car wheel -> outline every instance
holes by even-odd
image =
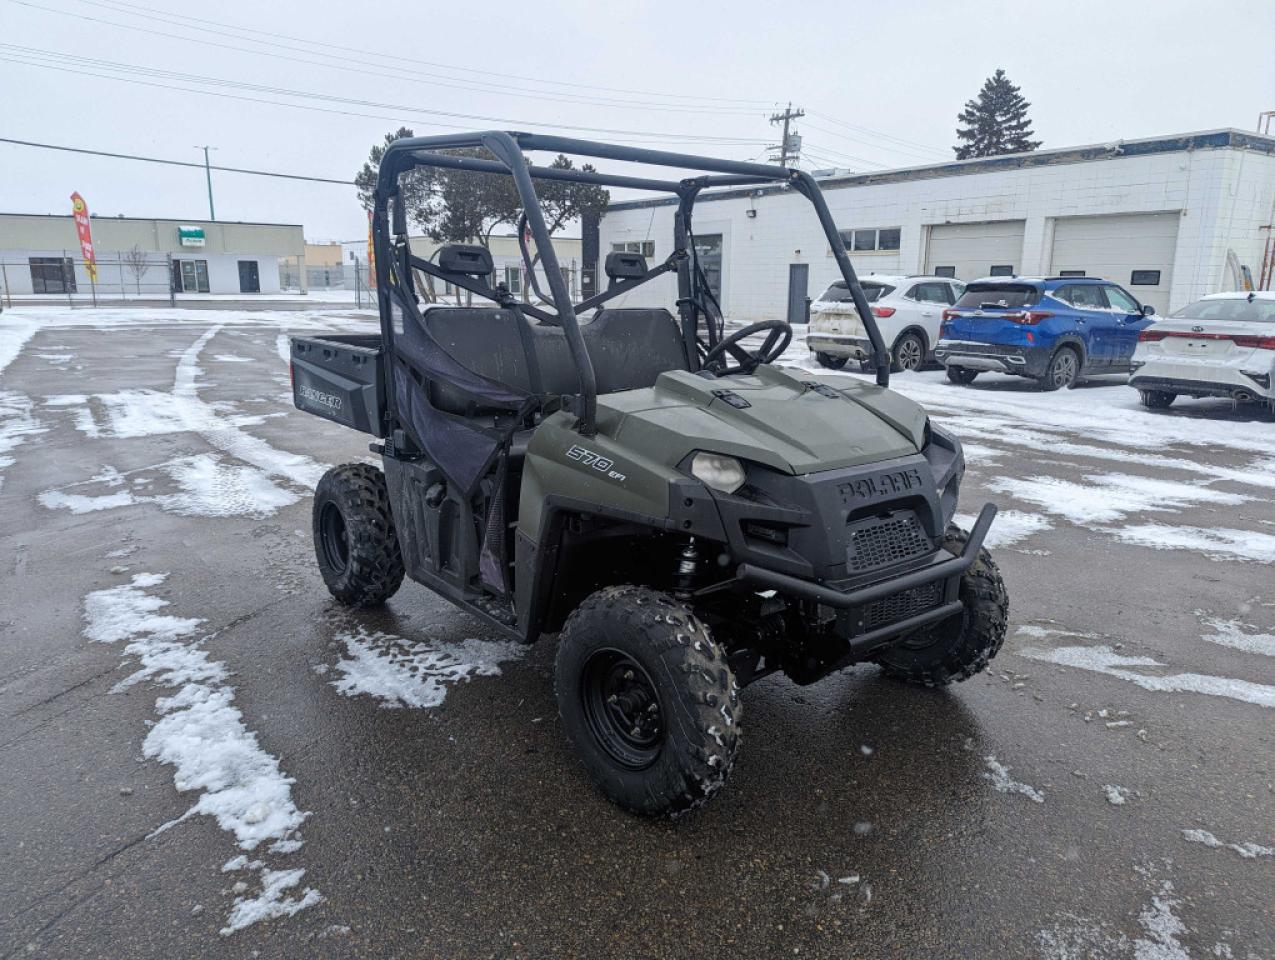
[[[948,380],[953,383],[964,385],[972,384],[978,375],[979,371],[957,366],[948,366],[945,371]]]
[[[1167,409],[1174,401],[1177,395],[1171,392],[1156,390],[1139,390],[1142,405],[1150,409]]]
[[[892,372],[913,372],[920,369],[925,359],[925,345],[919,336],[914,333],[905,333],[896,341],[892,353],[892,361],[891,368]]]
[[[839,370],[846,366],[849,357],[843,357],[835,356],[825,352],[817,352],[816,357],[817,361],[822,367],[833,370]]]
[[[1040,384],[1041,389],[1047,391],[1071,388],[1078,382],[1080,371],[1080,358],[1078,352],[1072,347],[1065,346],[1058,349],[1051,358]]]
[[[566,733],[575,746],[591,779],[611,801],[633,812],[650,816],[675,817],[703,804],[723,785],[732,767],[741,737],[742,706],[736,681],[725,654],[690,608],[668,595],[645,587],[627,585],[603,588],[589,596],[568,618],[560,638],[555,667],[555,692]]]

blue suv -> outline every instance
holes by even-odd
[[[934,355],[945,367],[949,381],[970,384],[981,371],[998,371],[1036,380],[1043,390],[1071,387],[1086,374],[1128,372],[1140,330],[1149,325],[1155,308],[1141,305],[1131,294],[1112,282],[1095,278],[1057,277],[1046,278],[1000,277],[971,282],[955,305],[944,312]]]

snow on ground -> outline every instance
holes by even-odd
[[[476,676],[499,676],[501,662],[520,659],[527,648],[515,642],[470,639],[457,643],[430,641],[411,641],[391,634],[373,633],[360,628],[336,637],[344,644],[347,655],[334,665],[339,677],[330,683],[345,696],[370,695],[387,708],[409,707],[432,708],[443,703],[449,686]]]
[[[1153,672],[1168,669],[1169,665],[1146,656],[1128,656],[1116,652],[1109,644],[1092,645],[1068,645],[1052,647],[1030,647],[1017,650],[1018,655],[1042,662],[1071,667],[1102,674],[1131,682],[1143,689],[1155,692],[1192,693],[1224,698],[1275,709],[1275,686],[1226,677],[1188,672],[1167,673]],[[1073,637],[1064,631],[1049,630],[1028,632],[1019,627],[1018,634]]]
[[[1267,633],[1249,632],[1258,630],[1253,625],[1245,624],[1238,620],[1226,620],[1210,617],[1204,617],[1202,611],[1196,611],[1196,615],[1202,618],[1202,623],[1214,631],[1201,637],[1206,641],[1245,652],[1275,657],[1275,635]]]
[[[1047,518],[1039,514],[1009,509],[999,511],[985,540],[985,545],[989,550],[1010,546],[1053,527]],[[976,519],[974,514],[955,514],[954,521],[960,526],[967,530],[971,529]]]
[[[1221,840],[1209,831],[1201,829],[1183,829],[1183,838],[1189,842],[1199,843],[1212,848],[1225,848],[1235,852],[1246,859],[1275,856],[1275,848],[1249,841],[1241,843],[1228,843]]]
[[[1104,793],[1107,800],[1110,804],[1117,806],[1121,806],[1126,804],[1129,796],[1129,791],[1127,788],[1117,785],[1108,784],[1104,786]]]
[[[279,486],[262,471],[244,464],[230,463],[220,454],[205,453],[176,459],[123,474],[112,470],[87,480],[42,492],[37,499],[48,509],[66,509],[76,515],[137,504],[155,504],[165,511],[182,516],[263,518],[299,500],[301,495],[292,489]],[[175,493],[150,492],[158,476],[165,476],[179,488]],[[129,488],[108,493],[91,493],[94,489],[116,487],[128,482]]]
[[[1190,931],[1175,911],[1182,905],[1170,880],[1163,880],[1153,885],[1149,901],[1138,914],[1138,922],[1144,932],[1139,937],[1132,938],[1105,925],[1073,914],[1065,914],[1054,926],[1039,933],[1037,939],[1044,960],[1115,960],[1122,957],[1131,960],[1191,960],[1191,954],[1179,939]],[[1220,941],[1211,952],[1214,957],[1230,956],[1230,947]]]
[[[1182,483],[1150,477],[1122,474],[1099,474],[1084,476],[1084,483],[1043,476],[1022,479],[1007,477],[991,481],[988,485],[991,489],[1034,504],[1079,526],[1100,528],[1120,520],[1129,513],[1174,512],[1184,507],[1202,504],[1238,505],[1252,498],[1193,483]]]
[[[989,755],[984,758],[988,771],[982,774],[983,778],[989,780],[996,791],[1003,793],[1016,793],[1021,794],[1036,803],[1043,804],[1045,800],[1043,792],[1029,785],[1013,780],[1009,774],[1010,769],[999,762],[995,756]]]
[[[152,838],[194,816],[209,815],[247,852],[268,844],[267,851],[277,856],[294,852],[301,844],[299,829],[309,814],[298,810],[291,797],[292,779],[281,770],[277,759],[264,750],[234,703],[234,688],[226,682],[230,672],[223,662],[212,660],[200,637],[201,619],[177,617],[162,611],[171,604],[151,591],[165,583],[167,575],[144,573],[133,576],[130,583],[89,593],[84,602],[85,636],[92,642],[125,645],[122,654],[136,669],[111,691],[120,693],[145,682],[176,691],[155,701],[157,719],[143,741],[143,756],[174,767],[174,785],[179,792],[198,791],[198,798],[184,815],[155,829]],[[228,862],[226,869],[257,872],[261,889],[251,896],[241,887],[221,933],[228,934],[258,920],[291,915],[323,899],[315,889],[305,888],[299,897],[284,896],[284,892],[298,886],[305,872],[303,868],[267,869],[264,859],[246,860]]]
[[[1197,552],[1214,561],[1238,560],[1270,564],[1275,563],[1275,536],[1259,532],[1226,527],[1206,528],[1151,523],[1110,529],[1110,533],[1123,541],[1162,550],[1188,550]]]

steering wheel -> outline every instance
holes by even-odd
[[[772,363],[782,355],[792,340],[793,328],[784,320],[768,320],[749,325],[727,336],[706,352],[701,362],[702,367],[720,376],[753,373],[759,365]],[[751,353],[739,345],[741,341],[763,331],[769,332],[761,347]],[[734,366],[728,365],[724,356],[728,352],[739,362]]]

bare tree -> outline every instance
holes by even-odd
[[[150,265],[147,255],[137,243],[130,250],[121,253],[120,258],[134,279],[138,295],[141,294],[140,286],[142,277],[148,272]]]

